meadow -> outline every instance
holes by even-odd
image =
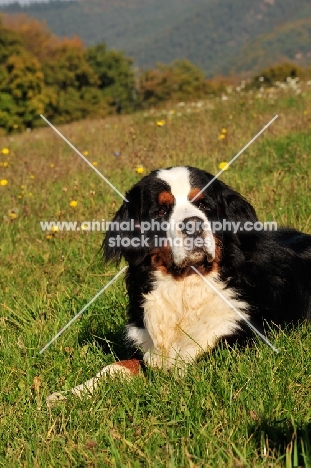
[[[254,336],[254,346],[230,349],[223,344],[205,355],[183,376],[151,370],[133,380],[106,379],[92,398],[69,397],[67,401],[48,409],[45,398],[52,392],[66,390],[92,377],[105,365],[127,356],[123,341],[127,301],[123,278],[117,281],[46,351],[39,355],[40,350],[122,267],[104,266],[101,256],[102,232],[77,231],[73,232],[42,232],[39,221],[75,221],[110,220],[122,200],[51,128],[0,137],[0,236],[0,323],[1,396],[0,401],[0,467],[190,467],[311,467],[311,326],[303,323],[295,330],[272,330],[268,337],[279,350],[279,355]],[[225,95],[198,102],[172,104],[130,115],[112,116],[102,120],[84,121],[57,127],[123,194],[149,170],[177,165],[193,165],[216,174],[221,162],[227,162],[265,125],[278,113],[278,120],[221,175],[221,179],[249,199],[262,221],[276,221],[279,226],[290,226],[311,233],[311,179],[311,84],[294,81],[273,88],[249,91],[229,89]]]

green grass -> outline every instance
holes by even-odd
[[[49,240],[38,224],[44,220],[78,220],[109,219],[122,201],[50,128],[2,138],[0,148],[9,148],[9,155],[0,154],[0,180],[7,180],[9,184],[0,187],[1,198],[0,291],[1,429],[0,466],[14,467],[285,467],[311,466],[311,326],[303,325],[294,330],[272,330],[269,338],[280,351],[277,355],[265,344],[256,340],[253,347],[228,349],[223,344],[201,359],[183,376],[151,370],[133,381],[109,380],[102,384],[92,399],[69,398],[68,402],[48,409],[44,401],[51,392],[68,389],[91,377],[105,365],[127,356],[122,343],[127,301],[123,279],[119,280],[41,356],[38,351],[117,273],[117,268],[103,266],[99,250],[103,235],[99,232],[57,232]],[[62,127],[61,131],[82,151],[88,151],[90,161],[124,193],[141,177],[134,172],[136,164],[143,164],[145,171],[177,164],[191,164],[216,174],[220,161],[229,161],[277,112],[280,118],[220,178],[247,197],[255,207],[261,220],[271,220],[311,232],[310,172],[311,168],[311,98],[309,87],[305,86],[298,97],[292,90],[274,91],[275,97],[256,99],[254,95],[234,95],[228,102],[216,98],[197,108],[189,104],[174,107],[175,113],[164,128],[157,127],[156,121],[165,117],[162,110],[95,121],[82,122]],[[223,127],[228,131],[225,140],[217,139]],[[76,209],[70,206],[71,199],[78,202]],[[17,212],[15,220],[10,210]]]

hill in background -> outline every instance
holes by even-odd
[[[136,65],[146,68],[155,66],[157,62],[168,63],[177,58],[186,58],[204,70],[207,76],[219,74],[227,75],[231,73],[254,73],[262,68],[281,61],[290,60],[304,66],[311,64],[311,5],[309,0],[240,0],[171,0],[101,0],[74,0],[34,4],[22,7],[18,3],[2,7],[1,11],[9,13],[24,13],[46,23],[53,32],[60,36],[71,36],[78,34],[87,46],[105,41],[109,47],[123,50],[135,60]]]

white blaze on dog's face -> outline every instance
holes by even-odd
[[[168,184],[173,200],[173,207],[168,221],[170,225],[167,231],[167,237],[171,242],[171,248],[174,264],[180,267],[188,266],[204,260],[206,258],[211,262],[215,257],[215,241],[210,226],[209,220],[203,211],[191,201],[195,195],[200,191],[191,185],[190,172],[187,167],[176,167],[169,169],[158,170],[157,177]],[[200,200],[196,200],[197,204]]]

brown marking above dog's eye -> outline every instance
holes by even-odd
[[[170,192],[166,191],[162,191],[159,195],[158,197],[158,201],[159,205],[172,206],[174,203],[174,197]]]
[[[201,193],[200,194],[201,190],[200,188],[193,188],[189,193],[188,198],[191,202],[192,200],[197,195],[199,196],[196,198],[196,202],[198,200],[204,199],[204,195],[203,192]]]

